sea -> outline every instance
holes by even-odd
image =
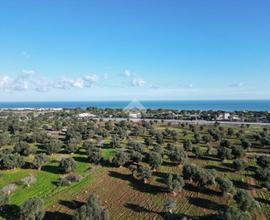
[[[180,101],[182,100],[167,101],[163,100],[155,101],[144,101],[139,102],[147,109],[164,109],[187,110],[212,110],[235,111],[270,111],[270,100],[200,100]],[[82,108],[84,109],[88,107],[109,108],[125,108],[131,101],[47,101],[45,102],[0,102],[0,109],[19,109],[46,108]]]

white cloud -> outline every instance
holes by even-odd
[[[98,83],[99,79],[99,77],[98,76],[94,74],[90,75],[86,75],[78,78],[65,78],[57,80],[49,80],[42,78],[33,70],[23,70],[22,73],[12,78],[7,76],[0,76],[0,90],[19,91],[27,91],[25,90],[32,91],[45,92],[50,90],[51,89],[80,89],[89,88]]]
[[[136,75],[136,73],[134,73],[127,69],[125,69],[123,73],[124,76],[129,78],[130,77],[135,77]]]
[[[37,73],[33,70],[23,70],[22,73],[23,75],[28,76],[32,76]]]
[[[136,87],[142,87],[146,85],[147,83],[144,79],[140,78],[134,78],[132,81],[132,85]]]
[[[191,83],[186,83],[180,82],[176,84],[177,87],[179,88],[186,89],[190,89],[194,88],[194,85]],[[171,83],[171,86],[175,86],[176,85],[173,83]]]
[[[126,77],[130,77],[131,76],[131,72],[130,71],[126,69],[125,71],[124,69],[124,74]]]
[[[4,90],[8,87],[9,81],[9,77],[7,76],[0,76],[0,90]]]
[[[240,82],[233,84],[229,85],[229,87],[238,88],[240,88],[246,85],[245,84],[244,82]]]

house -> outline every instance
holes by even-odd
[[[140,112],[134,113],[130,112],[129,114],[129,118],[135,118],[133,119],[137,118],[141,118],[141,113]]]
[[[218,115],[217,120],[230,120],[231,114],[227,112],[219,114],[219,117]]]
[[[81,113],[76,116],[79,118],[96,118],[96,115],[92,114],[93,113],[89,113],[85,112],[87,113]]]

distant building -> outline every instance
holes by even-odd
[[[217,120],[230,120],[231,114],[227,112],[220,114],[217,118]]]
[[[141,118],[141,113],[139,112],[137,113],[129,113],[129,118]]]
[[[81,113],[76,116],[79,118],[96,118],[96,115],[95,115],[91,113]]]

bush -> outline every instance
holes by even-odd
[[[58,180],[56,184],[58,185],[56,186],[68,186],[75,182],[79,182],[81,180],[81,176],[80,176],[76,174],[71,174],[69,175],[58,179]]]
[[[12,169],[22,167],[25,163],[24,158],[17,153],[13,154],[8,154],[3,156],[0,162],[0,164],[1,168],[8,169]]]
[[[72,158],[63,158],[60,162],[59,167],[62,172],[67,173],[74,171],[76,167],[76,163],[74,159]]]
[[[150,152],[148,156],[148,162],[152,169],[157,169],[161,166],[162,162],[163,162],[162,157],[159,153],[155,152]]]
[[[48,158],[47,157],[44,153],[39,154],[35,155],[33,162],[32,161],[33,166],[39,170],[40,170],[45,163],[46,163]]]
[[[247,166],[247,162],[239,159],[235,160],[233,162],[233,168],[237,171],[244,170]]]
[[[230,207],[226,209],[221,215],[221,220],[251,220],[251,216],[250,214],[239,209],[234,207]]]
[[[112,162],[114,166],[119,167],[124,165],[128,162],[129,158],[128,154],[126,152],[122,151],[118,151],[113,158]]]
[[[180,175],[176,174],[169,174],[166,181],[168,190],[170,191],[168,192],[173,192],[175,195],[179,190],[180,192],[185,184],[183,179]]]
[[[136,177],[144,181],[144,183],[148,183],[146,182],[151,178],[152,174],[152,172],[150,168],[145,166],[140,166],[135,170],[136,172]]]
[[[57,139],[53,138],[51,138],[47,140],[44,145],[44,148],[47,154],[52,155],[50,154],[56,153],[60,151],[62,147],[62,142]]]
[[[255,200],[248,192],[243,190],[239,190],[234,196],[234,199],[237,203],[240,209],[245,212],[246,211],[251,212],[256,208],[257,204]]]
[[[37,180],[35,176],[31,175],[26,177],[25,177],[19,181],[25,186],[30,187],[30,185],[34,184],[34,182],[35,184]]]
[[[5,186],[1,189],[1,193],[6,194],[4,195],[9,195],[14,192],[16,191],[17,187],[17,185],[15,184],[10,184]]]
[[[0,209],[1,211],[1,207],[7,204],[8,204],[9,200],[9,196],[8,195],[1,192],[0,195]]]
[[[265,168],[270,167],[270,156],[268,156],[262,155],[264,156],[260,156],[256,159],[258,160],[256,161],[259,166],[263,168]]]
[[[130,158],[133,162],[138,163],[142,161],[143,157],[143,155],[139,152],[135,151],[131,151],[130,156]]]
[[[223,196],[227,193],[233,193],[234,191],[234,186],[232,182],[228,179],[219,177],[218,176],[215,180],[216,183],[218,184]]]
[[[110,220],[108,210],[102,207],[99,200],[95,194],[91,194],[86,204],[82,206],[78,209],[75,212],[74,217],[73,215],[73,220]]]
[[[20,211],[20,220],[42,220],[45,214],[45,212],[43,206],[43,202],[41,199],[37,198],[32,198],[28,200],[21,206]]]
[[[98,164],[100,161],[102,157],[102,154],[100,149],[96,147],[90,147],[92,148],[88,148],[87,152],[89,161],[92,163]]]
[[[17,143],[16,143],[14,147],[14,151],[20,154],[20,155],[27,156],[33,153],[35,153],[35,152],[34,148],[30,146],[27,142],[21,141]]]
[[[186,153],[182,147],[172,147],[172,148],[168,153],[169,159],[172,161],[177,163],[178,164],[184,164],[187,160],[188,158]]]

